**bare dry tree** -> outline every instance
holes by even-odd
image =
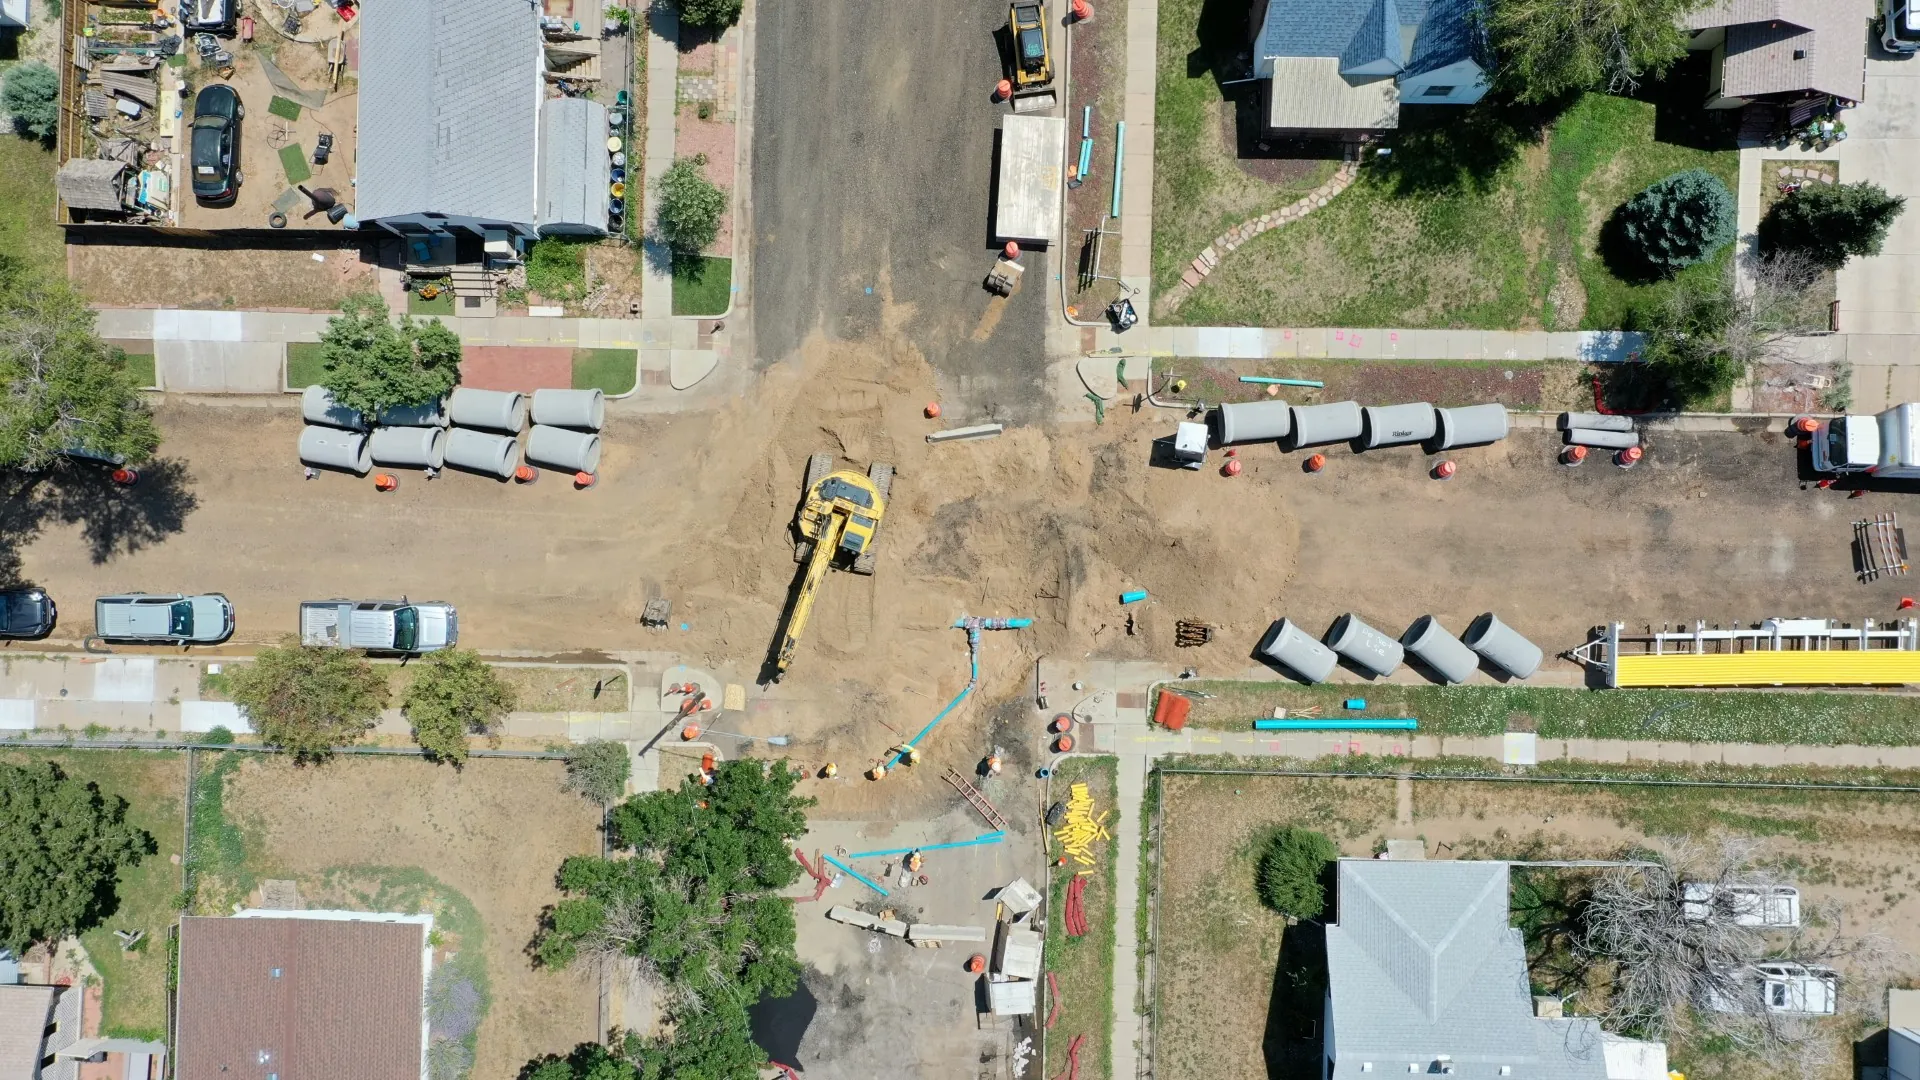
[[[1744,364],[1796,361],[1786,344],[1791,338],[1826,329],[1830,324],[1827,306],[1820,298],[1820,292],[1813,288],[1823,269],[1802,251],[1785,250],[1764,255],[1752,254],[1744,258],[1745,280],[1735,287],[1730,317],[1722,335],[1722,346],[1729,355]]]

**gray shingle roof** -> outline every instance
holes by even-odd
[[[543,104],[540,131],[540,210],[538,222],[541,226],[582,226],[605,231],[608,221],[611,162],[605,143],[609,133],[607,108],[584,98],[550,98]]]
[[[530,224],[536,217],[536,134],[543,90],[541,41],[535,5],[526,0],[366,0],[361,17],[357,214],[363,220],[427,212]]]
[[[1688,24],[1693,30],[1727,27],[1722,93],[1736,97],[1816,91],[1858,101],[1864,94],[1865,22],[1871,13],[1865,0],[1722,0],[1689,13]]]
[[[1513,1066],[1513,1075],[1545,1080],[1605,1080],[1606,1070],[1598,1026],[1591,1020],[1552,1021],[1534,1018],[1520,931],[1508,926],[1508,872],[1504,862],[1342,860],[1339,866],[1339,922],[1326,930],[1332,1029],[1328,1033],[1337,1054],[1336,1076],[1360,1075],[1362,1062],[1372,1061],[1374,1073],[1404,1073],[1413,1064],[1423,1073],[1443,1054],[1470,1075],[1495,1075],[1500,1065]]]
[[[1363,67],[1384,61],[1391,64],[1396,71],[1401,61],[1400,21],[1394,0],[1378,0],[1368,6],[1365,17],[1340,55],[1342,74],[1350,74]]]
[[[54,1001],[58,988],[46,985],[0,985],[0,1080],[32,1080],[39,1075],[39,1063],[42,1056],[43,1032],[52,1018]]]
[[[1424,13],[1406,65],[1406,74],[1412,75],[1440,69],[1463,60],[1472,60],[1484,69],[1490,67],[1486,60],[1489,53],[1480,0],[1433,0]]]

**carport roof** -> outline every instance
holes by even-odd
[[[542,56],[537,7],[524,0],[367,0],[361,17],[357,216],[364,220],[428,213],[530,224],[536,220],[537,135],[543,87]]]

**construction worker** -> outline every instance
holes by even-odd
[[[996,754],[991,754],[986,758],[987,776],[996,776],[1000,773],[1002,764],[1000,756]]]
[[[907,871],[918,874],[923,864],[923,857],[918,849],[908,852],[903,864]]]
[[[837,765],[832,762],[828,762],[823,767],[820,772],[821,777],[825,779],[834,779],[837,775]]]
[[[910,744],[902,744],[893,748],[890,752],[910,766],[917,766],[921,760],[921,754],[917,747]]]
[[[884,778],[887,773],[887,765],[883,762],[877,764],[871,769],[866,774],[869,780],[878,781]]]

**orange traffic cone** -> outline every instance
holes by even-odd
[[[1304,464],[1305,470],[1308,472],[1316,473],[1322,470],[1326,464],[1326,458],[1324,454],[1316,453],[1308,457]]]
[[[690,741],[698,737],[701,729],[695,724],[686,724],[681,730],[680,735],[683,741]]]
[[[374,476],[374,485],[380,492],[390,492],[396,490],[398,486],[398,479],[390,474],[381,473]]]

